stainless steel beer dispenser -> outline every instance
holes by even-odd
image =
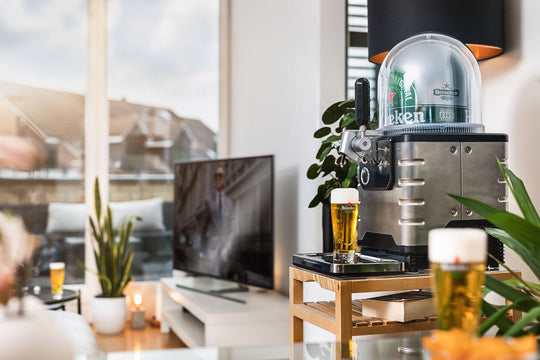
[[[368,130],[369,112],[369,86],[365,78],[356,81],[356,117],[362,126],[360,130],[344,131],[340,151],[350,161],[358,164],[359,193],[360,198],[358,232],[358,242],[364,255],[375,256],[392,254],[403,259],[406,270],[413,271],[428,268],[427,251],[428,231],[435,228],[448,227],[484,227],[490,224],[446,194],[454,194],[474,198],[504,210],[507,203],[507,189],[497,163],[497,158],[504,164],[507,159],[507,134],[484,133],[481,110],[481,81],[479,67],[471,51],[462,43],[454,38],[436,33],[424,33],[404,40],[391,49],[381,66],[378,78],[378,101],[379,127],[375,130]],[[487,250],[501,261],[505,261],[503,246],[499,240],[490,238]],[[497,262],[489,258],[488,267],[497,267]]]

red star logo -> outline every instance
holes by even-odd
[[[446,83],[444,85],[445,90],[446,89],[450,88],[450,84]]]
[[[389,95],[389,102],[392,106],[393,104],[393,99],[396,94],[394,91],[394,93],[390,92]]]

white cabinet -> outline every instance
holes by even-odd
[[[289,342],[289,305],[288,298],[276,292],[252,288],[248,292],[227,293],[226,296],[242,300],[246,303],[240,303],[177,287],[177,285],[203,290],[218,290],[222,288],[234,286],[232,283],[206,277],[184,277],[180,278],[161,278],[162,304],[161,329],[163,333],[172,330],[188,347],[213,346],[211,347],[285,344]]]

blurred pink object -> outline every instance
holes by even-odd
[[[8,168],[21,171],[29,171],[37,169],[43,165],[44,159],[43,152],[36,143],[29,139],[13,136],[0,136],[0,168]]]

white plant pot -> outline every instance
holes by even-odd
[[[124,330],[127,320],[127,306],[125,297],[108,298],[102,297],[93,297],[91,305],[91,314],[95,330],[99,333],[104,334],[116,334],[121,332]]]

